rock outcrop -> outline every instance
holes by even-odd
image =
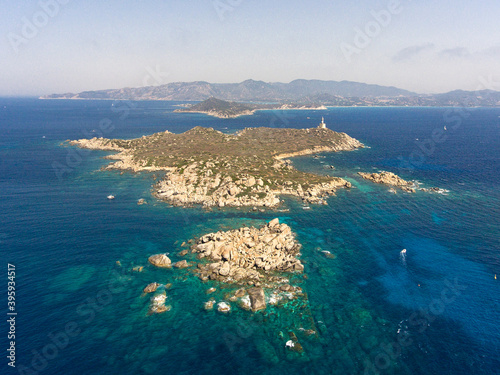
[[[190,266],[190,265],[186,260],[182,260],[180,261],[175,263],[172,265],[176,268],[186,268]]]
[[[170,305],[166,307],[165,303],[167,299],[166,291],[163,288],[163,290],[152,297],[150,301],[150,307],[149,305],[148,315],[155,314],[164,313],[162,312],[170,311],[171,307]]]
[[[254,176],[241,176],[237,179],[219,174],[206,177],[204,171],[196,162],[181,170],[171,170],[162,181],[155,186],[155,196],[177,206],[202,205],[206,207],[277,207],[280,203],[279,195],[289,195],[299,197],[305,202],[315,204],[326,204],[325,197],[332,195],[340,188],[351,188],[351,183],[339,177],[333,177],[325,182],[311,185],[307,187],[288,181],[271,187],[260,179],[261,184],[257,184]],[[286,168],[287,163],[277,159],[275,168]]]
[[[266,309],[265,295],[263,289],[259,287],[255,287],[247,290],[247,292],[249,296],[251,304],[251,308],[253,312]]]
[[[367,180],[380,184],[385,184],[391,186],[397,187],[406,192],[411,193],[416,193],[415,183],[410,181],[406,181],[395,174],[391,172],[382,171],[379,173],[368,173],[358,172],[358,174]]]
[[[164,268],[170,268],[171,266],[171,261],[166,254],[155,254],[157,255],[153,255],[148,258],[149,263],[157,267]]]
[[[197,273],[202,280],[215,280],[230,283],[254,285],[265,281],[271,272],[302,272],[305,268],[297,257],[301,246],[296,242],[295,237],[288,225],[279,223],[279,219],[274,219],[268,224],[259,229],[252,227],[246,227],[226,232],[210,233],[200,238],[192,248],[194,253],[198,253],[198,258],[208,260],[208,262],[198,264]]]
[[[160,285],[159,283],[154,282],[149,284],[144,288],[143,293],[150,293],[155,292]]]

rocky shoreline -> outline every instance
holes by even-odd
[[[280,203],[279,195],[289,195],[301,198],[304,202],[316,204],[326,204],[325,197],[333,195],[338,188],[351,188],[351,183],[341,178],[332,178],[329,182],[313,185],[305,189],[299,184],[294,185],[292,181],[286,181],[275,188],[270,187],[272,181],[256,178],[250,175],[243,175],[236,179],[218,174],[213,177],[206,177],[206,168],[200,167],[196,162],[185,168],[181,173],[177,170],[172,171],[154,187],[156,197],[177,206],[186,206],[198,204],[207,207],[277,207]],[[278,169],[286,164],[277,160]]]
[[[148,166],[146,161],[138,161],[134,159],[134,156],[130,149],[118,146],[117,144],[108,139],[95,137],[90,139],[71,140],[67,142],[70,144],[82,148],[93,150],[110,151],[116,151],[117,153],[105,157],[105,159],[118,160],[103,168],[105,170],[120,170],[136,172],[145,171],[168,171],[174,169],[169,167]]]

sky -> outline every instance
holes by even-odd
[[[500,0],[361,0],[355,1],[325,0],[141,0],[84,0],[54,0],[22,1],[0,0],[0,96],[31,96],[91,90],[157,85],[180,81],[203,81],[223,83],[239,82],[250,79],[272,82],[289,82],[295,79],[345,80],[398,87],[419,93],[435,93],[455,90],[500,89]]]

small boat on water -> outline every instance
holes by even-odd
[[[108,200],[112,200],[116,198],[115,197],[114,195],[108,195],[107,198]]]

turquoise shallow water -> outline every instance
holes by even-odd
[[[169,102],[45,101],[25,99],[1,99],[0,104],[0,185],[1,245],[3,261],[17,265],[17,371],[2,364],[2,373],[28,373],[22,366],[42,374],[210,374],[497,374],[500,367],[499,286],[493,275],[500,275],[499,230],[500,209],[497,177],[500,170],[500,109],[475,109],[458,125],[445,121],[446,108],[333,108],[326,111],[267,111],[234,120],[213,119],[201,115],[173,114],[174,104]],[[287,212],[212,211],[173,208],[150,197],[152,175],[97,171],[105,163],[104,152],[83,152],[61,145],[61,141],[94,134],[130,138],[168,129],[178,133],[198,124],[228,131],[250,126],[313,127],[323,115],[329,127],[356,137],[370,147],[359,151],[293,159],[296,168],[348,178],[355,187],[329,199],[329,205],[303,210],[299,202],[286,198]],[[205,291],[214,284],[201,282],[187,271],[160,270],[147,266],[148,255],[168,251],[175,261],[182,242],[211,231],[260,224],[275,217],[291,226],[301,243],[307,278],[298,280],[310,302],[305,306],[290,303],[280,309],[270,308],[264,313],[251,314],[234,306],[230,316],[204,311]],[[450,189],[450,194],[388,194],[387,189],[361,180],[356,172],[386,169],[427,185]],[[140,295],[145,285],[154,281],[173,284],[167,292],[171,312],[147,317],[149,299]],[[295,332],[306,352],[301,357],[284,349],[289,330]],[[431,149],[427,140],[447,123],[448,138]],[[52,344],[68,326],[77,332],[57,347]],[[307,337],[300,328],[315,327],[319,336]],[[218,285],[214,296],[219,302],[228,292]],[[329,260],[321,251],[329,251],[337,257]],[[141,273],[131,271],[135,266],[146,266]],[[148,205],[137,205],[138,198],[146,198]],[[106,199],[108,193],[117,196],[112,202]]]

